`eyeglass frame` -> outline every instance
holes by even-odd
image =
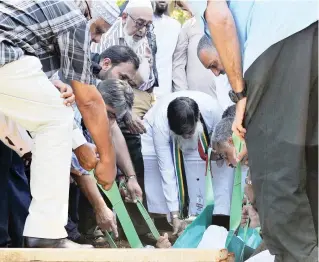
[[[130,18],[132,19],[135,24],[136,28],[138,28],[138,30],[140,30],[145,27],[148,31],[152,31],[154,28],[154,26],[152,22],[146,23],[146,22],[141,26],[142,25],[138,25],[138,20],[140,19],[135,19],[128,13],[127,13]],[[142,18],[141,20],[143,20]]]

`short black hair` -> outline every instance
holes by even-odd
[[[170,129],[177,135],[182,135],[191,133],[194,129],[199,119],[199,108],[197,103],[193,99],[186,97],[179,97],[171,101],[168,107],[167,112],[168,121]]]
[[[224,112],[223,111],[222,118],[230,117],[234,117],[233,118],[235,117],[236,109],[236,105],[231,105],[233,106],[229,106]]]
[[[99,58],[99,62],[105,58],[109,58],[115,66],[121,63],[125,63],[129,62],[133,64],[136,70],[138,70],[140,64],[140,60],[136,53],[129,47],[127,46],[115,45],[108,48],[100,54]]]
[[[197,56],[199,57],[200,52],[203,50],[214,50],[215,48],[214,44],[211,38],[210,38],[205,35],[203,35],[200,40],[197,47]]]

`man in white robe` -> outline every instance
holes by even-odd
[[[223,111],[216,99],[204,93],[196,91],[181,91],[164,96],[145,116],[144,122],[147,133],[142,135],[142,151],[144,160],[145,172],[145,187],[148,210],[150,213],[163,214],[170,214],[175,235],[183,229],[179,214],[179,204],[177,180],[175,174],[175,169],[171,146],[172,138],[177,140],[178,145],[183,153],[185,170],[188,188],[189,200],[189,215],[195,215],[199,214],[204,206],[205,190],[205,162],[201,158],[198,151],[198,139],[203,131],[203,125],[200,120],[199,114],[201,114],[209,134],[211,134],[215,126],[221,118]],[[233,181],[233,169],[225,165],[219,168],[212,161],[213,187],[215,200],[214,217],[213,222],[226,227],[229,222],[229,214]],[[227,222],[216,222],[223,220]],[[224,219],[217,219],[221,216]]]

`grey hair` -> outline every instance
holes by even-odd
[[[217,124],[214,129],[214,131],[211,138],[211,145],[214,147],[222,144],[228,141],[228,140],[232,135],[232,126],[234,119],[234,117],[227,117],[222,119],[217,123]]]
[[[199,57],[200,52],[203,50],[215,50],[215,47],[213,42],[210,38],[205,35],[203,35],[200,40],[197,47],[197,56]]]
[[[127,112],[131,111],[133,105],[134,97],[133,89],[131,87],[127,82],[117,79],[109,79],[102,81],[98,84],[97,88],[101,94],[105,104],[111,107],[115,110],[117,119],[121,119]]]
[[[236,105],[231,105],[233,106],[229,106],[224,112],[223,111],[222,118],[231,117],[235,117],[236,109]]]

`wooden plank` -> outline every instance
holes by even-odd
[[[166,250],[160,249],[85,249],[7,249],[0,249],[0,261],[11,262],[77,262],[138,262],[233,262],[234,258],[232,254],[228,254],[227,250],[218,250],[178,249],[168,249]]]

